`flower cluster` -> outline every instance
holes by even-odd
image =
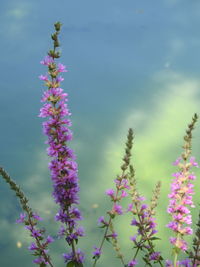
[[[164,266],[169,267],[177,267],[175,266],[180,267],[197,267],[196,265],[192,265],[191,261],[190,259],[186,259],[185,260],[177,261],[176,264],[177,265],[173,265],[172,261],[168,260],[166,260],[166,265]]]
[[[154,247],[153,240],[160,239],[154,236],[158,232],[156,229],[156,225],[155,219],[152,215],[150,207],[142,202],[146,199],[142,195],[141,197],[138,193],[134,193],[136,194],[131,204],[129,204],[128,211],[132,213],[134,217],[131,222],[131,225],[137,227],[137,234],[134,234],[136,235],[130,237],[130,239],[134,244],[134,248],[136,248],[136,252],[133,259],[134,261],[140,249],[141,250],[146,251],[144,258],[146,262],[146,263],[155,262],[153,263],[161,262],[162,258],[160,252],[155,252]]]
[[[196,177],[194,173],[190,173],[189,170],[192,166],[198,167],[198,165],[195,161],[194,157],[191,157],[189,162],[184,162],[182,163],[180,158],[173,164],[176,165],[180,168],[180,171],[173,174],[174,178],[175,177],[171,184],[171,192],[168,196],[170,199],[170,201],[167,212],[172,215],[172,221],[166,226],[171,229],[176,233],[176,237],[171,237],[170,242],[177,248],[186,251],[187,249],[187,242],[182,238],[186,235],[190,235],[193,233],[192,228],[187,225],[192,225],[192,218],[188,207],[195,207],[192,200],[192,196],[194,193],[193,186],[195,186],[191,183]]]
[[[180,156],[172,165],[178,166],[180,170],[172,175],[176,178],[174,178],[171,184],[171,192],[168,196],[170,200],[169,205],[167,211],[172,216],[172,220],[167,226],[175,233],[175,237],[170,237],[170,241],[174,246],[177,253],[179,250],[186,251],[187,249],[187,243],[184,239],[185,235],[192,235],[192,228],[187,225],[192,225],[192,218],[190,214],[190,211],[188,207],[195,207],[192,200],[192,196],[194,193],[193,186],[192,182],[196,177],[193,172],[189,172],[191,167],[199,167],[194,157],[190,157],[191,151],[191,147],[192,131],[197,120],[197,116],[196,113],[190,125],[189,123],[188,129],[184,137],[185,143],[183,147],[184,151],[181,158]]]
[[[115,215],[121,215],[123,214],[123,210],[121,205],[119,204],[118,203],[124,198],[128,196],[128,194],[126,191],[128,188],[129,190],[128,180],[124,178],[118,177],[115,181],[116,190],[112,189],[109,189],[105,191],[106,195],[108,195],[113,203],[114,203],[111,211],[109,211],[109,214],[114,218]]]
[[[157,183],[149,206],[144,203],[145,198],[139,194],[137,189],[135,175],[135,171],[132,165],[130,163],[129,169],[129,173],[128,177],[130,189],[129,192],[131,198],[131,202],[128,206],[127,212],[130,212],[133,216],[131,223],[131,225],[137,227],[137,233],[129,238],[134,244],[134,249],[136,249],[133,259],[128,263],[132,264],[131,262],[133,261],[135,265],[130,265],[133,266],[137,265],[137,262],[135,260],[139,251],[146,252],[143,258],[147,265],[151,266],[152,262],[159,263],[161,267],[163,259],[160,252],[155,252],[153,241],[160,239],[155,236],[157,232],[156,227],[157,225],[155,221],[155,209],[157,206],[160,193],[161,183],[159,182]]]
[[[48,245],[54,241],[54,240],[51,236],[47,236],[47,238],[44,238],[44,234],[45,230],[43,229],[38,229],[36,228],[37,222],[42,220],[42,218],[35,213],[30,213],[28,217],[24,212],[24,214],[20,214],[20,218],[15,222],[18,223],[23,223],[25,224],[25,228],[30,231],[30,235],[35,241],[36,242],[32,242],[28,249],[34,253],[32,254],[38,258],[33,259],[33,263],[38,264],[44,266],[48,265],[53,266],[51,262],[50,256],[48,254]]]
[[[39,117],[48,118],[48,120],[43,123],[43,129],[44,133],[48,138],[47,144],[49,145],[47,153],[52,159],[49,166],[53,183],[53,196],[55,200],[60,206],[60,211],[56,214],[55,219],[63,223],[61,234],[65,236],[68,244],[72,247],[72,251],[68,254],[64,254],[65,261],[82,262],[83,258],[82,254],[79,250],[75,251],[75,244],[78,240],[78,237],[83,236],[84,232],[82,228],[78,227],[77,222],[82,219],[80,211],[75,205],[79,203],[78,195],[79,189],[77,164],[75,160],[76,158],[72,149],[68,147],[67,142],[72,140],[72,133],[70,129],[71,123],[69,117],[71,114],[67,105],[67,95],[60,86],[60,83],[64,80],[60,73],[67,72],[66,68],[63,64],[55,62],[55,59],[60,57],[59,52],[56,52],[56,48],[59,46],[58,37],[61,24],[56,22],[55,27],[56,31],[52,36],[54,43],[54,50],[50,50],[47,56],[40,63],[48,67],[48,74],[38,77],[45,82],[45,84],[48,88],[43,94],[42,101],[44,104],[40,111]]]
[[[172,221],[166,226],[169,228],[175,233],[175,237],[170,237],[170,243],[175,247],[173,248],[174,254],[174,266],[178,265],[177,264],[177,257],[180,251],[184,251],[188,250],[187,243],[183,238],[187,235],[192,235],[193,231],[189,225],[193,224],[192,223],[192,218],[189,207],[195,207],[192,200],[192,196],[194,193],[192,181],[197,177],[190,171],[191,167],[199,167],[194,157],[191,157],[191,149],[192,131],[197,120],[198,117],[196,113],[192,119],[191,125],[190,123],[184,137],[185,144],[183,145],[184,151],[182,154],[173,164],[179,167],[179,171],[173,174],[174,178],[171,184],[171,192],[168,196],[170,200],[167,211],[171,215]]]

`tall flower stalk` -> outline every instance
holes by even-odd
[[[102,228],[105,228],[104,234],[99,247],[95,247],[95,249],[93,253],[94,257],[93,256],[94,260],[93,267],[95,267],[98,259],[99,259],[102,253],[102,250],[105,240],[110,240],[108,239],[112,238],[112,244],[114,248],[114,249],[117,253],[117,257],[121,260],[122,265],[125,266],[124,258],[122,253],[120,252],[120,248],[119,244],[117,240],[117,234],[114,230],[113,222],[114,218],[118,215],[122,215],[123,211],[122,207],[119,203],[123,198],[128,196],[128,194],[125,190],[129,189],[128,180],[128,173],[127,171],[130,163],[132,144],[133,146],[133,130],[130,128],[128,132],[127,141],[126,143],[125,154],[123,158],[123,163],[121,167],[121,171],[122,171],[121,175],[119,175],[115,181],[115,185],[116,189],[109,189],[105,192],[110,198],[113,203],[112,208],[111,210],[106,213],[110,216],[107,222],[102,215],[99,219],[99,223],[100,223]]]
[[[182,251],[186,252],[187,248],[187,243],[184,239],[185,235],[190,235],[193,233],[192,228],[188,225],[192,225],[192,219],[189,208],[194,206],[192,199],[192,196],[194,193],[192,181],[196,178],[193,172],[190,171],[191,167],[198,167],[194,157],[191,157],[191,148],[192,132],[194,128],[196,122],[198,118],[197,114],[194,114],[192,121],[188,126],[188,128],[184,137],[185,142],[183,146],[184,150],[180,158],[178,158],[173,164],[179,167],[179,171],[173,174],[174,178],[171,184],[171,192],[168,196],[170,200],[167,211],[171,215],[172,221],[166,226],[174,232],[175,236],[170,238],[170,241],[173,246],[174,258],[174,267],[178,266],[178,254]]]
[[[160,239],[155,236],[157,232],[156,228],[157,224],[156,225],[154,214],[155,216],[155,209],[157,205],[158,199],[160,192],[161,184],[162,183],[158,182],[152,196],[150,207],[142,202],[146,199],[139,194],[136,188],[136,184],[135,173],[134,169],[132,165],[130,165],[129,178],[130,188],[129,193],[131,197],[132,202],[128,205],[128,212],[131,212],[134,217],[131,222],[131,225],[137,227],[137,234],[130,237],[131,242],[132,241],[136,250],[132,259],[128,264],[130,267],[138,265],[136,258],[139,252],[145,252],[143,259],[147,265],[152,266],[153,263],[157,263],[161,266],[163,266],[162,260],[163,260],[160,252],[155,251],[154,241]]]
[[[68,244],[71,248],[70,252],[63,254],[66,263],[76,264],[76,266],[81,266],[84,259],[84,255],[76,246],[79,237],[84,235],[84,231],[83,228],[78,226],[77,221],[82,219],[81,214],[77,206],[79,203],[78,192],[79,192],[77,164],[75,160],[76,158],[72,149],[68,147],[68,142],[72,140],[72,133],[70,129],[71,123],[69,117],[71,114],[66,103],[68,100],[67,95],[60,86],[60,84],[64,79],[60,74],[67,71],[64,65],[56,62],[56,59],[60,58],[60,52],[56,50],[59,46],[58,36],[62,25],[59,22],[55,23],[55,32],[51,36],[54,43],[53,50],[49,50],[48,54],[41,63],[48,67],[48,73],[39,77],[40,79],[44,81],[48,89],[43,93],[42,102],[44,103],[40,111],[39,117],[48,118],[43,124],[43,129],[44,133],[48,138],[47,144],[49,145],[47,152],[48,156],[52,158],[49,167],[53,184],[53,195],[55,202],[59,204],[60,208],[59,212],[56,214],[55,219],[61,222],[62,226],[59,232],[60,235],[64,236]]]
[[[11,190],[13,190],[19,199],[21,206],[25,213],[21,214],[20,213],[20,218],[15,222],[19,223],[23,223],[25,224],[25,228],[30,231],[30,236],[35,240],[28,248],[33,254],[36,258],[34,259],[33,263],[40,265],[40,267],[50,266],[53,267],[53,265],[52,261],[48,252],[48,247],[49,243],[53,242],[53,238],[49,236],[45,239],[44,235],[45,231],[44,229],[39,229],[37,226],[37,221],[41,220],[41,218],[35,213],[32,210],[28,204],[28,200],[21,189],[20,188],[11,178],[7,172],[1,167],[0,168],[0,174],[3,178],[10,186]]]

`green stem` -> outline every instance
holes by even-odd
[[[175,252],[174,257],[174,267],[178,266],[177,265],[178,254],[179,253]]]
[[[105,232],[99,248],[101,252],[101,250],[102,248],[106,238],[110,225],[112,221],[112,220],[111,216],[108,223],[106,226]],[[114,198],[115,199],[114,204],[118,201],[116,200],[118,196],[119,192],[119,188],[117,188],[116,194]],[[99,258],[96,258],[94,262],[93,267],[97,266],[96,265],[96,263]],[[121,176],[123,180],[123,178],[125,173],[125,171],[123,171]]]

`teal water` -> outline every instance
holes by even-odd
[[[72,146],[76,152],[79,165],[80,187],[80,205],[85,218],[83,222],[86,229],[86,235],[79,244],[88,254],[86,266],[91,266],[91,252],[94,245],[98,245],[100,238],[100,232],[96,225],[97,218],[106,212],[110,204],[104,193],[106,189],[112,187],[112,181],[119,172],[128,127],[134,128],[136,137],[133,160],[135,165],[139,189],[149,200],[155,182],[160,179],[163,183],[158,211],[159,232],[164,240],[157,244],[167,258],[171,253],[169,245],[166,249],[170,233],[165,227],[169,220],[166,210],[171,173],[177,170],[170,164],[181,154],[182,137],[194,112],[199,112],[200,102],[200,52],[199,14],[200,6],[199,1],[173,0],[152,1],[112,0],[58,1],[46,0],[40,1],[2,0],[0,11],[1,62],[0,66],[1,74],[0,84],[1,92],[0,119],[1,126],[0,159],[1,164],[22,187],[30,200],[30,204],[46,219],[44,223],[50,232],[55,234],[58,228],[53,219],[57,209],[51,198],[51,184],[47,167],[48,160],[45,153],[45,147],[41,127],[41,119],[37,117],[39,112],[41,95],[44,88],[38,76],[47,70],[39,63],[51,46],[50,34],[52,33],[53,23],[59,20],[63,23],[63,29],[61,33],[62,63],[67,65],[69,72],[65,74],[64,88],[69,95],[69,105],[72,115],[74,138]],[[33,258],[26,249],[31,241],[22,226],[14,224],[21,210],[13,194],[0,179],[0,267],[31,267]],[[131,219],[121,217],[117,226],[121,244],[127,257],[131,255],[129,237],[133,228],[128,227]],[[97,266],[121,266],[109,244],[105,249],[104,256]],[[64,266],[59,255],[66,251],[66,244],[57,241],[52,247],[54,261],[57,267]],[[199,148],[200,142],[198,125],[194,135],[193,153],[199,162],[200,157]],[[195,182],[196,190],[195,203],[199,201],[198,187],[200,184],[199,179]],[[193,213],[195,221],[198,213],[198,204]]]

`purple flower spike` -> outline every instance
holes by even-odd
[[[168,223],[167,226],[169,228],[174,232],[174,236],[170,237],[170,242],[173,246],[174,262],[174,266],[179,266],[180,263],[182,267],[183,266],[188,266],[190,262],[186,261],[185,263],[178,261],[178,255],[181,251],[184,252],[188,250],[188,245],[184,237],[193,233],[192,227],[188,226],[192,224],[192,217],[190,214],[190,208],[193,208],[194,206],[192,199],[194,192],[193,187],[195,186],[190,182],[195,179],[195,174],[189,170],[193,167],[199,167],[194,157],[191,157],[192,148],[191,144],[192,138],[192,131],[198,118],[197,114],[195,113],[191,123],[189,124],[184,137],[184,143],[183,148],[184,150],[180,158],[176,162],[179,170],[173,175],[174,177],[171,184],[171,191],[169,195],[169,203],[167,211],[171,216],[172,221]]]
[[[179,163],[180,171],[172,175],[175,177],[171,184],[171,192],[168,196],[170,201],[167,211],[172,217],[172,221],[167,224],[167,227],[171,229],[175,233],[177,237],[171,237],[170,240],[171,244],[183,251],[187,250],[187,242],[182,239],[186,235],[191,235],[193,232],[191,227],[187,226],[192,224],[192,219],[189,208],[186,206],[194,207],[192,199],[192,195],[194,194],[193,185],[190,181],[195,179],[195,175],[189,172],[189,166],[193,166],[198,167],[198,165],[195,161],[194,157],[191,157],[189,163],[183,162],[182,164],[179,158]]]
[[[68,108],[67,101],[68,103],[68,94],[63,92],[63,90],[60,86],[60,84],[64,79],[59,74],[63,72],[67,72],[66,67],[60,63],[57,64],[55,60],[57,57],[57,52],[51,50],[41,63],[42,64],[48,67],[48,75],[41,75],[39,78],[45,82],[45,84],[48,88],[43,94],[41,101],[43,102],[43,106],[41,107],[39,117],[46,118],[46,120],[43,124],[43,132],[49,139],[45,142],[48,144],[47,153],[51,160],[49,167],[53,184],[53,195],[55,202],[61,207],[55,217],[55,219],[63,224],[62,230],[59,232],[59,236],[65,235],[64,236],[69,245],[75,247],[79,237],[84,235],[84,232],[82,228],[78,227],[77,221],[83,219],[77,207],[79,200],[78,194],[79,190],[78,180],[78,169],[77,164],[75,161],[76,157],[72,149],[68,147],[68,142],[72,140],[72,131],[68,128],[72,125],[69,117],[71,114]],[[84,258],[81,252],[77,249],[73,249],[70,255],[74,261],[81,262]],[[47,243],[53,242],[49,236],[47,239]],[[53,36],[57,39],[58,32]],[[70,254],[64,254],[66,259]],[[35,219],[39,220],[39,217],[35,216]],[[57,43],[55,44],[57,48]]]

